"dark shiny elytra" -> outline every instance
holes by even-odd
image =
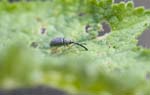
[[[75,44],[82,47],[86,50],[88,50],[86,47],[79,43],[71,41],[71,40],[66,39],[62,37],[59,37],[52,39],[50,43],[51,48],[52,47],[56,46],[60,46],[72,44]]]
[[[71,40],[67,40],[63,38],[59,37],[57,38],[55,38],[51,40],[50,45],[51,46],[57,46],[68,45],[72,43],[72,41]]]

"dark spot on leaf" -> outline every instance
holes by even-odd
[[[36,42],[32,42],[31,45],[31,47],[37,48],[38,47],[38,43]]]
[[[150,29],[146,29],[141,36],[138,37],[138,44],[136,44],[145,48],[150,48]]]
[[[45,34],[46,32],[46,28],[42,27],[41,30],[41,34]]]
[[[115,3],[119,3],[123,1],[123,2],[127,2],[132,0],[115,0]]]
[[[84,16],[86,14],[82,12],[77,15],[79,16]]]
[[[19,1],[20,0],[9,0],[10,3],[11,1],[11,3]]]
[[[38,86],[36,87],[20,88],[9,90],[0,90],[0,95],[69,95],[63,91],[49,87],[43,86]]]
[[[90,27],[91,27],[88,23],[85,27],[85,32],[88,33]]]
[[[118,47],[114,46],[112,47],[115,49]]]
[[[111,32],[111,27],[107,22],[103,22],[101,23],[102,27],[102,28],[99,32],[98,36],[102,36],[110,32]]]
[[[146,80],[150,80],[150,72],[147,72],[146,75]]]

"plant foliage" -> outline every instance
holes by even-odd
[[[0,65],[0,88],[15,88],[23,86],[29,86],[42,85],[40,84],[51,86],[65,90],[71,93],[82,93],[92,95],[149,95],[150,81],[150,72],[149,65],[150,50],[141,48],[142,47],[137,46],[137,38],[143,31],[149,27],[150,21],[150,11],[141,7],[135,8],[133,2],[129,2],[125,3],[123,2],[116,4],[111,0],[54,0],[47,2],[19,2],[11,4],[7,2],[0,2]],[[62,37],[69,38],[75,41],[86,43],[86,47],[90,50],[86,51],[79,47],[72,45],[55,48],[49,47],[49,41],[56,37]],[[85,26],[90,23],[93,27],[97,27],[102,21],[107,21],[113,30],[106,36],[102,37],[98,37],[94,34],[101,28],[96,28],[88,33],[85,32]],[[41,28],[45,27],[48,31],[44,34],[41,34]],[[35,48],[30,45],[34,42],[37,43],[37,47]]]

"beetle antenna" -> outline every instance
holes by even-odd
[[[78,45],[82,47],[87,51],[89,50],[85,47],[85,46],[81,44],[76,42],[71,42],[74,44]]]

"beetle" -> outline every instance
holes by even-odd
[[[50,41],[50,46],[52,47],[63,46],[73,44],[75,44],[82,47],[83,48],[87,51],[88,49],[83,45],[79,43],[73,41],[69,39],[66,39],[62,37],[57,37],[53,39]]]

